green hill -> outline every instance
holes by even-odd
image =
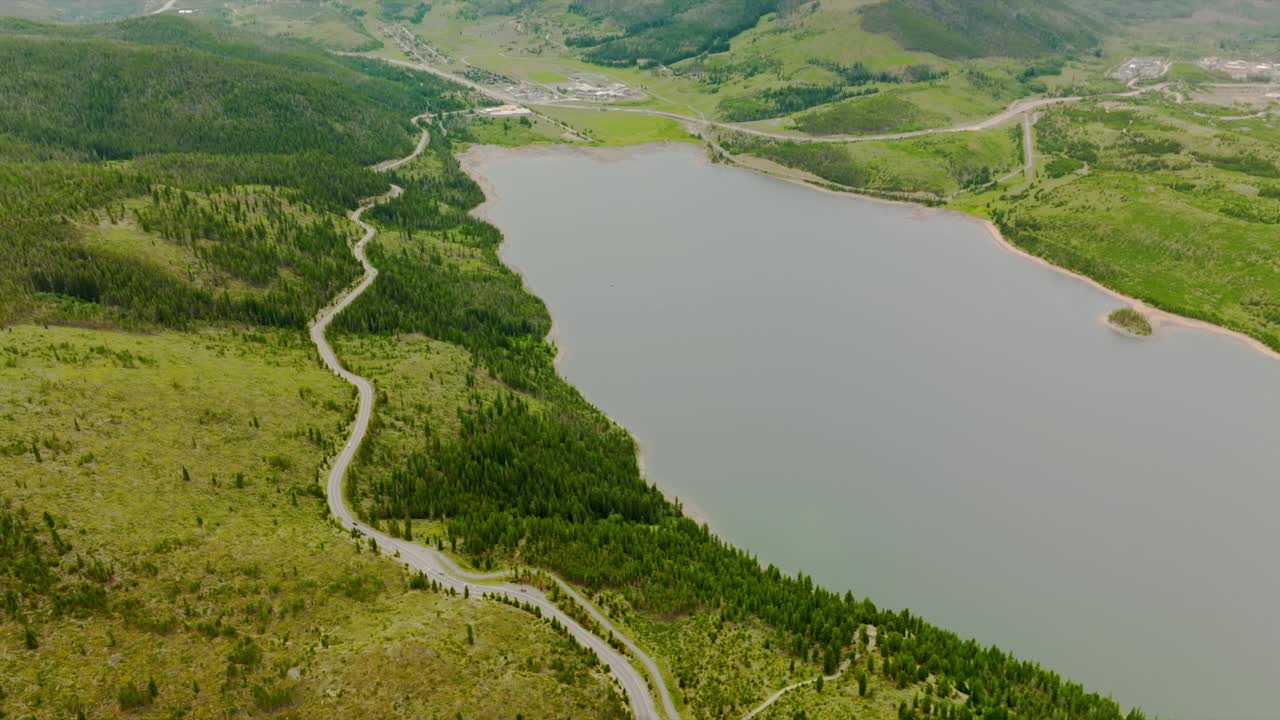
[[[441,106],[442,82],[356,61],[344,61],[301,48],[269,51],[252,44],[222,40],[212,31],[175,18],[154,18],[90,28],[58,28],[10,21],[0,42],[0,64],[11,69],[0,77],[0,91],[7,100],[0,108],[0,131],[33,144],[71,149],[100,159],[120,159],[161,152],[255,153],[315,151],[345,155],[362,164],[395,155],[412,133],[407,120],[429,102]],[[457,107],[457,100],[448,100],[441,109]]]
[[[1060,0],[1033,2],[1029,0],[888,0],[864,10],[864,28],[871,32],[888,34],[906,49],[922,51],[954,59],[994,56],[1028,57],[1085,50],[1098,45],[1100,28],[1091,19]]]

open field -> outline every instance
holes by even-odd
[[[896,193],[921,193],[936,198],[948,197],[964,189],[989,182],[1014,170],[1021,165],[1020,128],[1002,128],[977,132],[927,136],[909,139],[840,144],[807,144],[766,140],[728,133],[720,135],[720,144],[732,153],[763,158],[843,187],[866,191]]]
[[[85,2],[85,0],[10,0],[0,11],[0,16],[13,16],[60,22],[96,22],[113,20],[140,14],[147,10],[159,7],[162,3],[151,0],[99,0],[95,2]]]
[[[690,142],[697,141],[679,123],[672,119],[629,113],[573,109],[549,106],[539,108],[539,112],[573,127],[580,135],[597,144],[608,146],[632,145],[656,142]]]
[[[566,129],[537,115],[527,120],[512,118],[499,119],[475,118],[466,124],[465,129],[467,140],[474,143],[512,147],[532,144],[565,142]]]
[[[349,12],[339,11],[343,6],[297,0],[285,0],[269,3],[237,3],[235,12],[228,14],[231,24],[240,29],[271,35],[291,37],[315,41],[338,50],[348,51],[369,50],[377,47],[383,42],[369,32],[360,18]]]
[[[142,335],[59,327],[16,326],[0,330],[0,434],[9,439],[0,456],[0,487],[4,508],[23,508],[46,535],[40,514],[48,511],[66,549],[50,548],[56,573],[69,574],[82,561],[103,563],[102,602],[58,615],[41,593],[25,595],[18,618],[8,611],[0,617],[0,686],[7,715],[116,717],[134,704],[164,716],[211,717],[288,710],[300,716],[451,717],[462,708],[475,717],[595,717],[610,681],[589,667],[571,643],[516,608],[410,590],[398,565],[358,549],[329,526],[315,474],[345,428],[351,400],[347,388],[319,367],[301,333],[220,331]],[[24,649],[24,627],[32,628],[35,650]]]

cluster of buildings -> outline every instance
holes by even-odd
[[[1168,68],[1167,62],[1164,58],[1154,57],[1140,57],[1130,59],[1107,74],[1108,78],[1124,82],[1155,79],[1164,75]]]
[[[1224,73],[1236,80],[1243,80],[1255,78],[1274,80],[1280,79],[1280,63],[1276,63],[1239,59],[1227,59],[1215,57],[1209,57],[1202,60],[1199,64],[1204,68]]]
[[[644,95],[625,84],[617,82],[609,82],[605,77],[583,74],[572,75],[569,82],[559,84],[555,87],[559,92],[569,95],[576,99],[600,102],[609,102],[641,99]]]

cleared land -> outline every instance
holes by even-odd
[[[16,717],[49,712],[114,717],[136,701],[151,711],[209,718],[288,709],[303,716],[450,717],[463,707],[483,717],[603,716],[610,681],[566,639],[514,608],[409,589],[399,566],[344,539],[328,523],[316,471],[345,429],[352,399],[346,387],[318,366],[301,333],[220,331],[139,335],[77,328],[18,326],[0,330],[0,434],[9,439],[0,458],[0,478],[9,510],[26,508],[57,576],[73,578],[80,563],[102,563],[106,571],[85,582],[101,590],[103,601],[58,613],[48,593],[25,593],[19,621],[7,613],[0,629],[7,651],[0,656],[4,711]],[[58,547],[40,517],[48,511],[65,548]],[[32,628],[36,649],[23,649],[27,627]],[[431,679],[432,694],[417,693],[425,676]]]

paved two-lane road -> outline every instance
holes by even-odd
[[[849,143],[906,139],[941,134],[981,131],[1000,127],[1047,107],[1081,101],[1086,96],[1065,96],[1022,99],[1012,103],[1004,110],[982,120],[946,127],[877,135],[841,135],[819,136],[792,134],[755,128],[735,123],[709,120],[705,118],[646,108],[553,101],[542,106],[646,115],[668,118],[682,123],[690,128],[714,128],[761,137],[805,143]],[[429,73],[469,88],[481,94],[504,103],[524,104],[520,98],[501,89],[479,83],[462,76],[427,64],[358,53],[338,53],[378,60],[390,64]],[[1095,97],[1123,98],[1166,89],[1169,82]]]
[[[544,617],[555,617],[580,644],[591,649],[608,667],[623,689],[638,720],[662,720],[644,677],[624,655],[555,606],[543,593],[535,588],[511,583],[483,582],[500,578],[502,574],[480,575],[465,573],[441,553],[413,542],[391,537],[359,521],[346,503],[344,489],[345,476],[367,434],[372,415],[375,393],[371,381],[344,368],[326,337],[326,331],[333,320],[375,282],[379,272],[368,260],[365,250],[377,231],[362,219],[364,213],[376,204],[398,196],[402,190],[394,185],[389,193],[360,207],[349,216],[365,233],[352,249],[365,273],[355,286],[342,294],[312,322],[310,336],[326,366],[358,390],[358,410],[348,440],[334,460],[327,479],[327,492],[330,511],[343,528],[373,539],[383,554],[395,557],[410,568],[424,573],[447,588],[481,597],[493,595],[515,598],[540,608]],[[663,701],[669,720],[680,720],[656,664],[588,604],[578,598],[604,630],[619,638],[648,669]],[[383,171],[397,168],[419,156],[430,141],[425,129],[413,153],[404,158],[379,164],[374,168]]]

